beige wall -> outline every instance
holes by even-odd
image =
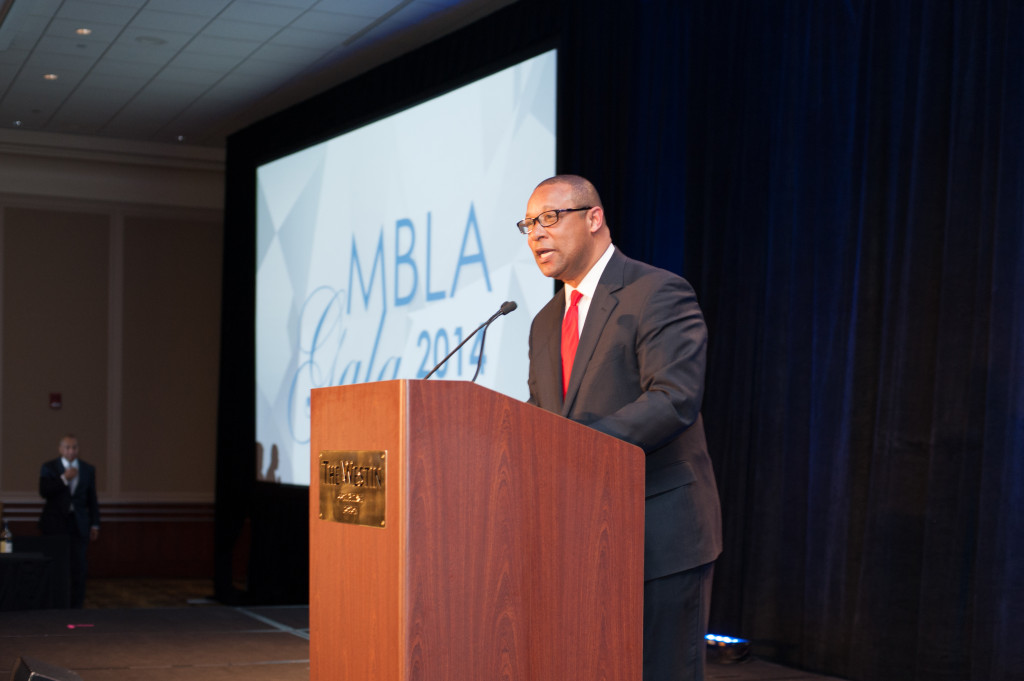
[[[57,440],[67,431],[79,435],[82,458],[97,465],[100,501],[213,501],[222,235],[223,162],[218,152],[99,142],[49,136],[16,139],[0,135],[0,501],[36,501],[39,464],[56,455]],[[49,395],[60,392],[64,401],[60,410],[49,407]]]

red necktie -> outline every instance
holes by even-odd
[[[561,350],[563,397],[565,397],[579,340],[578,317],[578,304],[583,295],[577,290],[571,292],[571,303],[563,318],[561,334]]]

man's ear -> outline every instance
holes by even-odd
[[[588,211],[587,218],[589,222],[588,227],[590,233],[597,233],[604,225],[604,219],[603,208],[600,206],[595,206]]]

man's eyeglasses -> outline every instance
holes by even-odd
[[[517,227],[522,234],[529,234],[532,232],[535,222],[546,228],[552,226],[559,221],[561,213],[590,210],[592,206],[585,207],[549,210],[542,213],[533,218],[525,218],[517,223]]]

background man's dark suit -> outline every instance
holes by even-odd
[[[86,556],[92,528],[99,525],[99,510],[95,482],[96,478],[95,467],[79,459],[77,481],[73,495],[69,485],[62,480],[65,468],[60,457],[43,463],[40,474],[39,491],[45,502],[39,524],[41,532],[45,535],[68,535],[70,539],[71,591],[71,607],[81,607],[84,601],[85,583],[87,568]]]
[[[561,329],[566,306],[565,291],[559,291],[535,317],[530,330],[529,402],[641,447],[646,454],[645,552],[644,559],[644,680],[702,679],[713,564],[722,549],[720,504],[700,414],[704,386],[706,327],[692,287],[678,275],[629,259],[615,249],[599,279],[585,315],[564,399],[562,390]],[[542,273],[578,288],[612,243],[598,194],[591,184],[579,176],[558,176],[540,183],[531,198],[519,230],[529,233],[529,244]]]

